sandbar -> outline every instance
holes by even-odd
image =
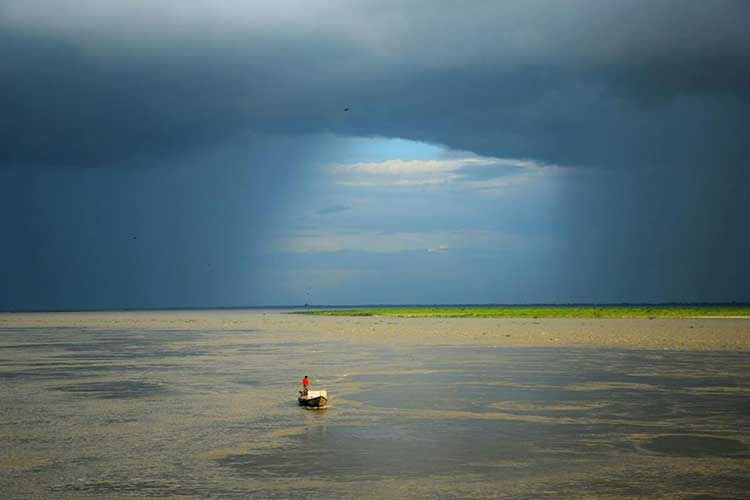
[[[292,314],[290,310],[191,310],[179,311],[63,312],[59,313],[0,313],[0,329],[45,328],[175,330],[201,331],[218,330],[277,330],[294,333],[300,337],[357,342],[414,345],[483,345],[495,347],[574,347],[722,351],[750,351],[750,318],[631,318],[627,319],[551,318],[408,318],[375,316],[367,317],[335,317]]]

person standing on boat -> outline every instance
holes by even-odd
[[[308,376],[306,374],[302,380],[303,389],[302,393],[305,397],[308,394],[309,380]]]

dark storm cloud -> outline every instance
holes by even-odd
[[[750,300],[750,239],[746,227],[750,113],[750,3],[744,0],[590,0],[475,2],[400,1],[258,2],[239,0],[156,2],[149,0],[4,0],[0,10],[0,307],[138,307],[266,304],[275,279],[262,280],[263,268],[285,269],[285,255],[260,256],[271,231],[288,229],[281,217],[312,184],[319,198],[309,203],[307,213],[348,230],[389,231],[407,234],[418,231],[506,230],[524,240],[522,251],[491,244],[486,253],[434,252],[429,256],[456,259],[443,277],[445,294],[434,295],[437,267],[422,257],[382,263],[383,274],[372,271],[369,284],[381,282],[381,295],[368,295],[369,285],[358,278],[334,300],[345,302],[382,300],[465,301],[508,297],[503,301]],[[390,188],[331,198],[321,165],[333,162],[371,162],[369,155],[347,159],[346,140],[320,131],[347,136],[387,136],[433,143],[487,157],[567,167],[560,176],[537,176],[550,184],[535,195],[512,189],[499,198],[466,197],[463,191],[421,190],[405,197]],[[502,165],[464,168],[456,172],[464,181],[491,181],[519,168]],[[378,256],[360,254],[352,261],[363,268],[378,265]],[[409,141],[389,149],[379,161],[399,159]],[[332,277],[321,271],[309,286]],[[300,273],[318,261],[300,261]],[[296,271],[284,275],[294,289]],[[280,291],[273,302],[289,301]]]
[[[750,251],[750,238],[746,230],[749,204],[746,189],[750,177],[742,168],[724,169],[707,166],[707,170],[689,169],[677,173],[668,169],[627,171],[623,170],[592,172],[586,182],[571,182],[565,192],[565,209],[560,222],[566,238],[558,256],[566,273],[566,292],[572,301],[587,302],[670,302],[725,302],[750,300],[750,267],[746,264]]]
[[[276,226],[289,205],[284,201],[297,195],[306,178],[297,166],[309,157],[321,156],[325,141],[314,137],[273,136],[247,136],[238,144],[223,144],[221,148],[182,155],[175,162],[138,163],[129,168],[98,168],[12,167],[0,170],[0,298],[0,309],[47,309],[233,306],[262,303],[264,285],[257,282],[258,258],[270,230]]]
[[[283,2],[276,4],[232,1],[163,3],[143,2],[43,1],[8,1],[0,8],[2,100],[0,163],[107,164],[216,143],[248,130],[291,133],[330,130],[349,135],[383,135],[443,143],[451,147],[497,156],[531,157],[555,163],[604,165],[705,163],[719,158],[731,162],[747,153],[748,100],[750,85],[750,5],[745,1],[489,2],[382,2],[354,4],[347,2]]]

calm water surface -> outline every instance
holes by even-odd
[[[716,353],[574,349],[508,349],[465,346],[398,347],[342,341],[304,342],[292,333],[279,331],[117,331],[66,329],[0,330],[0,498],[311,498],[606,498],[725,499],[750,497],[750,354]],[[321,411],[302,410],[295,403],[298,379],[309,374],[315,388],[327,388],[332,397],[329,409]]]

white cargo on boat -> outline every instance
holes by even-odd
[[[298,398],[298,403],[303,406],[317,408],[322,408],[326,406],[328,398],[327,397],[327,390],[320,390],[318,391],[307,391],[307,394],[303,394],[300,390],[300,394]]]

